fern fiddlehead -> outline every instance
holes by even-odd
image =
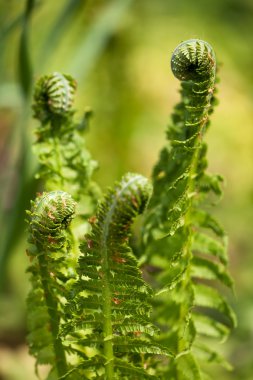
[[[44,124],[50,120],[54,114],[65,119],[72,110],[73,103],[76,90],[76,83],[73,78],[69,75],[59,73],[55,72],[54,74],[48,75],[43,77],[39,79],[36,85],[34,93],[34,103],[33,108],[34,112],[34,116],[38,119]]]
[[[84,371],[88,362],[94,373],[94,378],[110,380],[122,378],[126,379],[153,378],[144,368],[148,368],[148,361],[145,362],[145,354],[167,354],[166,350],[153,342],[152,337],[157,330],[150,322],[150,306],[149,301],[152,292],[142,278],[135,259],[128,244],[131,224],[136,216],[144,211],[150,196],[151,188],[146,178],[136,174],[126,174],[113,190],[109,190],[99,207],[92,230],[82,247],[82,254],[79,261],[79,280],[71,294],[71,299],[75,294],[74,301],[70,300],[67,306],[67,314],[72,317],[63,330],[73,337],[73,341],[68,348],[73,348],[74,337],[82,330],[82,338],[79,334],[79,345],[92,347],[94,351],[91,359],[83,362],[78,368]]]
[[[232,283],[226,267],[227,261],[224,243],[225,236],[222,228],[206,210],[209,193],[221,194],[220,183],[222,177],[206,174],[206,145],[203,141],[214,101],[213,95],[215,88],[216,62],[214,52],[209,44],[200,40],[190,40],[182,43],[176,48],[172,56],[171,67],[174,74],[181,82],[181,101],[175,108],[172,118],[172,125],[166,130],[169,143],[163,150],[153,172],[153,182],[154,190],[145,222],[143,241],[146,256],[151,264],[159,262],[164,268],[156,278],[158,290],[157,304],[162,306],[155,308],[158,323],[168,327],[167,333],[161,337],[163,343],[172,348],[175,354],[181,354],[180,358],[170,362],[169,368],[165,375],[173,379],[201,379],[201,372],[194,353],[199,350],[211,361],[219,356],[203,346],[199,338],[202,334],[207,336],[224,338],[235,322],[234,314],[224,299],[215,289],[215,281],[231,287]]]
[[[56,379],[67,372],[67,366],[64,349],[59,334],[60,321],[62,317],[62,302],[60,298],[65,296],[64,291],[64,282],[73,272],[74,263],[71,264],[71,258],[67,259],[69,247],[69,237],[67,231],[69,225],[74,216],[76,203],[68,193],[60,191],[56,191],[42,194],[32,203],[32,210],[28,212],[29,220],[29,240],[30,246],[27,252],[32,262],[29,271],[31,275],[32,289],[28,297],[29,322],[28,320],[30,333],[28,339],[30,351],[36,358],[37,364],[51,364],[55,373]],[[67,270],[61,262],[64,257],[64,263],[68,263]]]
[[[32,211],[30,215],[31,231],[33,238],[37,245],[47,249],[55,249],[63,247],[61,242],[65,240],[62,234],[62,229],[67,228],[72,218],[75,211],[75,203],[72,198],[68,193],[61,191],[47,192],[39,196],[34,203]],[[44,238],[49,237],[49,242]]]

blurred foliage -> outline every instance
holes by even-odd
[[[217,211],[230,236],[231,271],[235,279],[236,289],[236,300],[232,299],[239,321],[239,327],[222,349],[233,365],[234,372],[226,373],[217,368],[212,378],[251,380],[253,376],[253,268],[253,248],[251,236],[253,221],[253,130],[252,88],[253,84],[253,0],[199,0],[191,1],[139,0],[64,0],[56,2],[43,0],[0,0],[0,127],[1,137],[0,141],[1,249],[0,263],[2,290],[0,302],[0,378],[18,380],[34,378],[32,364],[25,347],[25,299],[28,287],[26,273],[24,209],[29,208],[29,201],[40,187],[32,178],[36,163],[32,154],[31,143],[36,122],[32,120],[29,88],[31,81],[43,74],[60,71],[73,75],[78,81],[78,94],[76,102],[77,115],[81,116],[87,105],[95,111],[87,139],[93,155],[100,163],[97,179],[103,188],[120,177],[127,170],[149,175],[164,139],[164,132],[170,111],[178,98],[179,83],[172,76],[169,65],[171,52],[180,41],[191,38],[201,38],[211,43],[215,50],[220,64],[219,104],[212,118],[212,123],[208,136],[210,170],[224,174],[226,179],[225,196]]]

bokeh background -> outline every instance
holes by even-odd
[[[43,74],[59,71],[73,75],[78,80],[78,94],[76,99],[77,119],[88,107],[95,111],[87,137],[87,144],[100,166],[95,179],[105,188],[127,171],[136,171],[149,176],[165,138],[164,132],[173,106],[179,99],[179,83],[170,72],[170,56],[176,45],[185,39],[198,38],[208,41],[215,49],[219,65],[218,106],[212,116],[212,124],[207,136],[209,165],[210,171],[217,172],[225,176],[224,198],[215,211],[230,236],[229,252],[231,264],[230,269],[235,281],[236,296],[228,295],[238,317],[238,327],[221,349],[235,368],[230,374],[214,366],[212,378],[247,380],[253,379],[253,172],[253,0],[247,0],[78,0],[51,1],[47,0],[0,0],[0,188],[1,202],[0,221],[1,225],[0,264],[0,380],[34,380],[33,359],[29,357],[25,343],[26,317],[25,299],[29,286],[26,269],[24,209],[29,208],[29,199],[33,198],[38,186],[33,178],[36,160],[32,152],[33,129],[37,124],[32,118],[30,94],[33,81]]]

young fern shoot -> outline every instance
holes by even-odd
[[[151,310],[150,301],[152,294],[151,288],[144,281],[128,242],[132,222],[135,217],[143,212],[150,197],[151,187],[146,178],[137,174],[127,174],[122,178],[121,182],[116,184],[113,190],[109,190],[100,205],[91,231],[82,247],[82,254],[79,261],[79,279],[70,293],[70,300],[66,307],[66,314],[70,319],[63,329],[64,335],[69,334],[69,349],[77,352],[81,357],[86,358],[72,371],[79,374],[82,379],[102,379],[106,380],[127,379],[141,379],[158,378],[152,375],[154,371],[150,365],[151,357],[155,354],[168,354],[168,351],[154,342],[153,335],[157,332],[157,328],[150,322],[150,314]]]
[[[67,370],[64,348],[57,336],[60,328],[60,324],[64,319],[62,313],[68,282],[76,278],[76,266],[80,252],[79,248],[80,240],[88,228],[88,218],[94,211],[99,193],[97,186],[90,180],[96,165],[85,148],[83,136],[84,123],[88,121],[88,114],[86,114],[82,124],[78,125],[74,122],[73,101],[77,83],[68,75],[54,73],[40,78],[35,87],[33,108],[35,117],[40,120],[41,124],[36,130],[37,140],[34,146],[40,164],[37,175],[43,182],[43,187],[47,192],[39,195],[32,207],[29,220],[30,241],[32,245],[27,252],[34,262],[30,268],[32,286],[28,298],[28,307],[29,321],[28,325],[29,335],[28,339],[30,351],[37,359],[37,365],[49,363],[58,367],[58,376],[64,374]],[[65,205],[69,209],[69,203],[75,204],[74,200],[78,202],[75,221],[64,234],[60,227],[67,224],[68,218],[65,214]],[[61,359],[58,360],[58,353],[61,349]],[[66,243],[60,244],[60,236]],[[63,218],[59,225],[58,217]],[[60,235],[55,236],[59,230]],[[59,215],[54,214],[59,211]]]
[[[61,298],[65,297],[65,282],[69,277],[73,276],[75,265],[72,261],[71,256],[68,254],[71,246],[71,240],[68,229],[74,214],[76,204],[70,195],[60,190],[41,194],[32,204],[32,211],[28,212],[29,220],[29,240],[30,246],[27,253],[31,260],[31,264],[28,270],[31,274],[32,289],[27,300],[29,313],[28,320],[28,325],[30,332],[28,339],[31,354],[35,356],[36,360],[36,365],[43,364],[52,364],[52,370],[50,374],[51,379],[56,379],[65,374],[67,370],[67,365],[64,348],[59,334],[60,322],[64,318]]]
[[[90,112],[85,112],[83,121],[79,124],[76,124],[73,119],[74,113],[73,104],[76,87],[76,82],[71,76],[64,74],[54,73],[41,77],[37,82],[34,93],[34,103],[33,105],[34,115],[42,124],[36,129],[37,140],[35,146],[35,152],[38,156],[40,167],[37,177],[42,179],[45,184],[45,190],[50,191],[60,189],[70,193],[76,201],[84,201],[86,207],[91,207],[86,212],[93,212],[96,205],[99,194],[97,186],[91,181],[91,177],[98,164],[90,158],[90,154],[85,148],[83,133],[89,122]]]
[[[207,174],[206,145],[203,140],[209,121],[209,117],[213,109],[216,71],[216,61],[214,52],[210,45],[204,41],[191,39],[182,43],[173,52],[171,66],[173,73],[181,82],[181,101],[175,108],[172,118],[172,124],[167,131],[168,145],[162,150],[160,158],[153,171],[153,185],[154,189],[145,221],[143,236],[143,246],[147,262],[161,268],[154,280],[157,291],[154,319],[168,331],[161,335],[161,342],[171,349],[177,356],[176,360],[171,360],[168,369],[164,374],[166,379],[202,379],[201,370],[197,360],[198,356],[209,361],[223,362],[218,353],[203,344],[203,336],[219,338],[223,340],[235,323],[234,313],[217,289],[219,283],[231,288],[232,282],[227,270],[226,239],[223,229],[207,210],[212,194],[221,195],[221,176]]]
[[[40,120],[35,148],[40,164],[37,177],[44,181],[45,192],[37,196],[28,215],[30,245],[27,252],[31,262],[29,269],[32,287],[28,297],[29,352],[36,357],[36,365],[51,364],[48,380],[64,379],[79,380],[140,380],[145,379],[176,380],[201,380],[205,378],[204,360],[228,365],[209,341],[214,338],[224,341],[237,321],[233,311],[222,294],[222,287],[233,288],[233,283],[227,269],[226,236],[222,228],[208,210],[215,197],[221,195],[221,176],[207,173],[206,145],[203,141],[215,101],[216,61],[212,47],[204,41],[193,39],[182,43],[174,51],[171,62],[172,72],[181,82],[181,100],[172,113],[172,122],[167,131],[167,142],[153,171],[152,179],[153,187],[143,175],[128,173],[107,192],[97,208],[100,192],[91,179],[96,164],[84,147],[83,133],[89,114],[85,114],[83,122],[78,125],[73,121],[74,111],[72,107],[76,84],[70,76],[56,73],[42,77],[36,85],[33,108],[35,117]],[[144,269],[154,289],[146,283],[129,243],[132,221],[146,210],[142,232],[142,241],[140,250],[143,254]],[[159,343],[154,339],[160,328]],[[75,213],[78,217],[70,224]]]

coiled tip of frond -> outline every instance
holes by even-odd
[[[29,214],[30,228],[35,243],[38,243],[51,249],[55,248],[59,248],[63,245],[64,238],[61,232],[67,228],[74,216],[76,203],[68,193],[61,191],[53,191],[51,192],[45,192],[38,196],[32,205],[32,209]]]
[[[34,117],[38,119],[42,122],[46,122],[53,116],[65,116],[72,108],[75,93],[76,89],[76,81],[69,75],[59,73],[55,72],[55,73],[41,77],[37,82],[34,93],[34,102],[33,107],[34,113]]]
[[[152,186],[148,179],[139,174],[132,173],[128,173],[122,177],[121,181],[117,182],[113,188],[114,189],[109,189],[100,205],[97,215],[97,227],[107,239],[112,239],[113,241],[126,238],[129,234],[131,225],[135,217],[143,213],[147,205],[152,193]]]
[[[176,78],[183,81],[192,80],[196,80],[198,79],[202,81],[207,80],[211,77],[215,76],[216,66],[216,61],[215,54],[211,46],[207,42],[197,39],[190,39],[179,44],[174,51],[172,55],[171,62],[171,67],[172,71]]]
[[[127,173],[122,179],[120,183],[121,188],[126,190],[121,192],[127,197],[131,203],[133,209],[139,214],[143,213],[149,201],[152,194],[153,189],[152,185],[149,180],[145,177],[139,174],[133,173]]]

